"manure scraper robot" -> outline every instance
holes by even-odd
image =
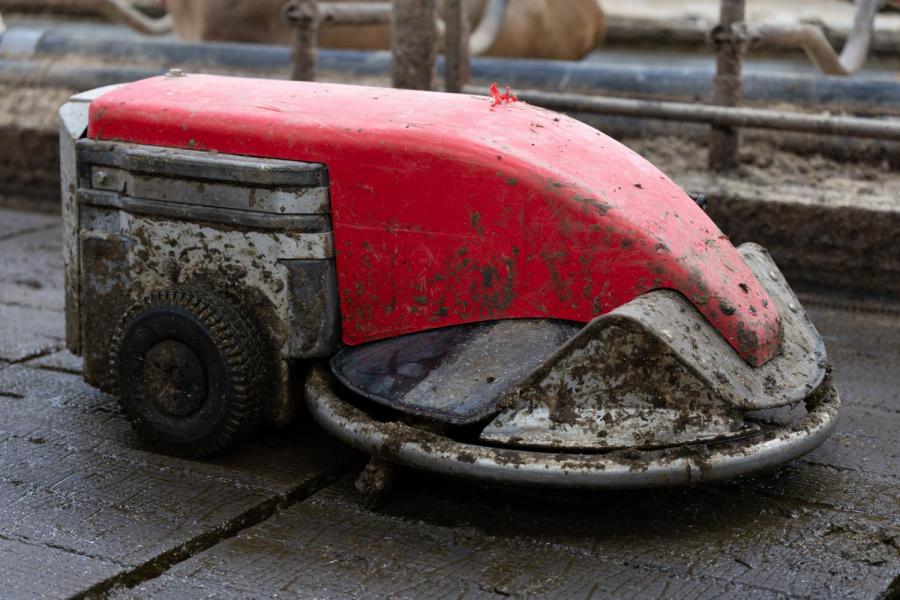
[[[639,488],[728,478],[783,463],[818,446],[834,429],[841,402],[831,383],[823,342],[772,259],[758,244],[734,247],[690,197],[647,161],[597,130],[565,116],[521,103],[467,95],[174,73],[77,95],[60,110],[68,346],[83,357],[85,380],[118,396],[129,420],[150,448],[185,456],[206,456],[225,450],[264,422],[286,423],[302,401],[326,431],[381,461],[494,482],[589,488]]]

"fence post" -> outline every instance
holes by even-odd
[[[436,60],[436,39],[435,0],[393,0],[391,45],[392,51],[392,83],[395,88],[402,88],[422,90],[432,90],[435,86]]]
[[[320,20],[317,0],[293,0],[283,7],[283,18],[294,27],[294,40],[292,48],[292,57],[291,80],[314,81],[316,76],[316,63],[318,47],[318,32]]]
[[[463,0],[446,0],[444,19],[446,26],[444,45],[445,91],[455,93],[460,93],[469,80],[470,73],[469,38],[469,24],[467,10],[467,3]]]
[[[721,0],[720,9],[720,23],[712,32],[711,36],[716,52],[716,72],[711,100],[713,104],[725,106],[739,106],[741,101],[741,64],[744,42],[736,36],[732,26],[744,21],[745,9],[745,0]],[[709,155],[708,160],[710,170],[723,171],[737,168],[739,161],[738,155],[740,140],[740,131],[734,127],[724,126],[712,126],[710,133]]]

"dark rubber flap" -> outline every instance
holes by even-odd
[[[546,320],[505,320],[428,331],[341,349],[331,360],[332,371],[344,385],[363,396],[400,411],[453,424],[467,424],[476,422],[495,413],[500,399],[523,380],[581,328],[580,324]]]

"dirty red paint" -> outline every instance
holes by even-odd
[[[518,97],[511,93],[510,86],[506,85],[506,93],[501,94],[499,90],[496,81],[489,86],[489,93],[493,100],[492,106],[496,106],[502,104],[508,104],[514,102],[518,102]]]
[[[172,78],[159,77],[126,85],[91,103],[89,133],[92,138],[265,157],[320,162],[328,165],[344,342],[354,344],[437,327],[501,318],[556,318],[585,322],[655,288],[681,291],[748,363],[761,365],[779,350],[780,320],[773,303],[730,242],[682,190],[644,159],[605,135],[576,120],[519,102],[491,112],[491,98],[340,85],[190,75]]]

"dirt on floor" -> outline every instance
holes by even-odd
[[[48,87],[35,87],[18,84],[0,84],[0,127],[7,127],[13,125],[23,129],[56,130],[57,126],[56,114],[59,109],[75,91],[67,89]],[[15,147],[3,145],[11,149]]]
[[[801,154],[784,149],[773,143],[757,140],[744,140],[740,152],[741,166],[737,171],[724,174],[712,174],[707,169],[707,146],[704,140],[675,137],[655,137],[651,138],[627,138],[622,141],[684,186],[705,183],[720,190],[747,191],[755,187],[760,190],[760,196],[773,195],[784,195],[797,201],[827,205],[848,205],[889,210],[900,210],[900,169],[893,167],[887,158],[872,158],[856,161],[842,161],[815,153]]]
[[[704,140],[684,137],[624,139],[623,141],[659,167],[687,191],[704,193],[709,201],[707,211],[710,217],[736,244],[751,241],[764,244],[793,285],[809,285],[900,296],[900,257],[896,250],[900,237],[900,171],[885,159],[841,161],[816,153],[800,154],[788,151],[769,141],[749,138],[741,145],[741,166],[731,173],[712,173],[705,168],[708,154]]]
[[[57,111],[72,94],[73,90],[4,84],[0,86],[0,151],[0,205],[35,209],[46,212],[58,210],[59,186],[59,163]]]

